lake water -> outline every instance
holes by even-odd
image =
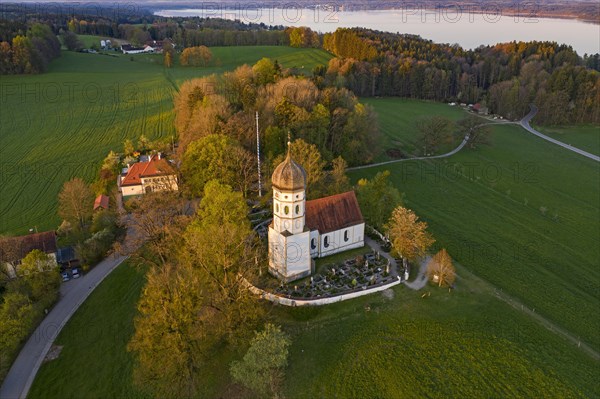
[[[268,25],[307,26],[316,31],[324,32],[333,32],[339,27],[362,27],[392,32],[416,34],[439,43],[457,43],[468,50],[483,45],[492,45],[500,42],[542,40],[553,41],[570,45],[581,55],[600,52],[600,25],[575,20],[528,17],[518,17],[503,15],[501,10],[488,9],[486,13],[479,13],[451,8],[443,10],[422,10],[408,9],[386,10],[336,11],[324,9],[274,8],[253,9],[245,7],[240,7],[233,9],[199,9],[161,10],[154,14],[167,17],[177,16],[218,17],[232,20],[238,19],[244,22],[264,23]]]

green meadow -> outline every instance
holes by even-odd
[[[598,221],[600,217],[600,169],[597,163],[533,136],[517,126],[504,125],[492,127],[492,145],[473,150],[466,149],[449,158],[424,161],[409,161],[350,172],[352,180],[373,176],[379,171],[390,170],[393,183],[405,196],[405,203],[427,222],[437,241],[436,248],[445,247],[454,258],[475,274],[507,293],[521,299],[525,305],[570,331],[574,335],[598,350],[600,346],[598,308],[599,304],[600,271],[598,267],[600,234]],[[389,108],[377,109],[387,113]]]
[[[560,126],[544,127],[536,126],[537,130],[553,138],[575,147],[596,155],[600,154],[600,126],[588,125],[582,125],[580,126]]]
[[[419,133],[416,128],[417,119],[433,116],[443,116],[453,121],[457,121],[466,115],[464,111],[458,107],[452,107],[444,103],[400,98],[361,98],[361,102],[374,107],[377,112],[381,136],[381,147],[384,151],[375,161],[385,161],[393,159],[385,152],[390,149],[396,149],[402,152],[403,158],[421,156],[424,150],[418,142]],[[436,153],[441,154],[448,152],[456,147],[460,143],[461,139],[457,137],[452,143],[443,144]]]
[[[231,70],[244,63],[253,64],[264,56],[276,59],[282,66],[311,72],[314,66],[327,63],[331,56],[320,49],[301,49],[279,46],[255,46],[251,47],[212,47],[214,66],[200,68],[176,66],[166,70],[162,64],[162,56],[145,54],[129,56],[117,53],[95,54],[64,52],[60,58],[52,62],[47,73],[34,76],[3,76],[0,85],[0,105],[2,120],[0,127],[0,172],[2,187],[0,202],[0,233],[21,234],[32,228],[43,230],[56,228],[60,222],[56,213],[56,197],[63,183],[73,177],[78,176],[92,181],[101,161],[110,150],[121,150],[123,141],[128,138],[136,141],[142,134],[152,139],[174,135],[173,95],[181,82],[188,79]]]
[[[320,308],[288,308],[269,305],[272,322],[282,325],[293,341],[283,389],[286,398],[346,398],[363,397],[410,398],[433,397],[528,397],[573,398],[595,397],[600,394],[595,378],[597,363],[568,342],[542,327],[526,315],[495,298],[492,287],[459,267],[459,279],[453,292],[428,286],[431,295],[422,298],[423,291],[416,292],[400,286],[386,292]],[[63,329],[55,343],[63,347],[59,358],[42,364],[28,398],[65,398],[146,397],[132,385],[133,357],[125,348],[133,333],[132,319],[144,279],[141,272],[126,264],[118,267],[96,290]],[[232,392],[228,366],[236,355],[227,351],[219,351],[203,371],[203,391],[200,397],[225,397]]]

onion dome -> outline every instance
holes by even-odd
[[[294,161],[291,157],[288,144],[288,152],[284,161],[277,166],[272,176],[272,186],[280,190],[291,191],[305,189],[306,185],[306,173],[303,167]]]

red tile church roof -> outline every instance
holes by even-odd
[[[318,230],[320,234],[326,233],[356,225],[364,222],[360,208],[354,190],[348,192],[305,202],[306,204],[306,226],[312,230]]]

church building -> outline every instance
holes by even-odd
[[[273,220],[269,227],[268,237],[269,243],[269,272],[287,283],[307,276],[314,272],[314,263],[313,259],[364,246],[364,231],[365,225],[356,196],[353,191],[314,200],[306,201],[306,173],[303,167],[295,162],[291,157],[288,142],[288,152],[284,161],[278,165],[272,176],[273,200]]]

